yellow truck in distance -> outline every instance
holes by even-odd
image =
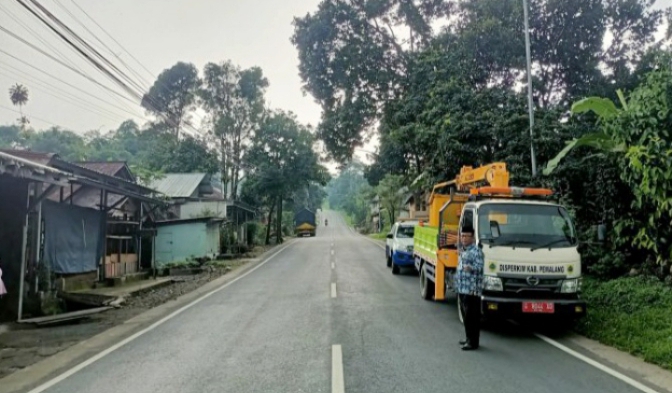
[[[484,317],[510,317],[524,315],[551,315],[570,322],[586,314],[586,303],[580,299],[581,277],[581,258],[577,248],[578,240],[573,223],[566,209],[552,200],[553,193],[550,189],[510,187],[506,163],[495,163],[476,168],[464,166],[454,180],[435,185],[429,198],[429,221],[419,223],[414,232],[414,261],[420,277],[420,290],[422,297],[428,300],[444,300],[449,292],[454,291],[453,281],[458,264],[459,236],[464,225],[475,228],[477,246],[481,248],[485,257],[483,294],[481,298],[481,309]],[[462,322],[462,308],[458,298],[458,315]]]

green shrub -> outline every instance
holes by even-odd
[[[584,278],[583,296],[588,303],[587,317],[577,324],[577,331],[585,336],[625,351],[672,371],[672,287],[663,283],[656,277],[644,276],[636,276],[604,281],[588,278]]]

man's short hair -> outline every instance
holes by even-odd
[[[461,231],[463,233],[465,233],[473,235],[475,234],[474,228],[471,226],[464,226]]]

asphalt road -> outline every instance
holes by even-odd
[[[454,304],[426,302],[420,298],[418,276],[410,271],[395,277],[386,266],[380,246],[348,229],[338,215],[328,212],[329,227],[319,226],[317,237],[299,239],[257,270],[46,390],[50,393],[105,393],[310,392],[373,392],[553,393],[631,393],[639,390],[511,325],[483,332],[480,351],[462,352],[457,342],[463,337],[463,329],[457,318]]]

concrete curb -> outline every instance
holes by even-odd
[[[163,304],[138,315],[86,340],[80,342],[52,356],[0,379],[0,393],[16,393],[29,390],[38,386],[45,381],[54,377],[102,351],[114,344],[132,335],[204,295],[232,281],[265,261],[282,247],[291,245],[296,239],[291,239],[283,243],[275,246],[262,254],[256,261],[249,263],[186,294],[174,300]]]
[[[641,359],[628,353],[600,343],[596,341],[577,334],[570,334],[559,342],[580,348],[585,352],[595,359],[605,364],[614,366],[624,371],[645,383],[657,388],[661,392],[668,392],[672,393],[672,372],[656,365],[648,363]]]

